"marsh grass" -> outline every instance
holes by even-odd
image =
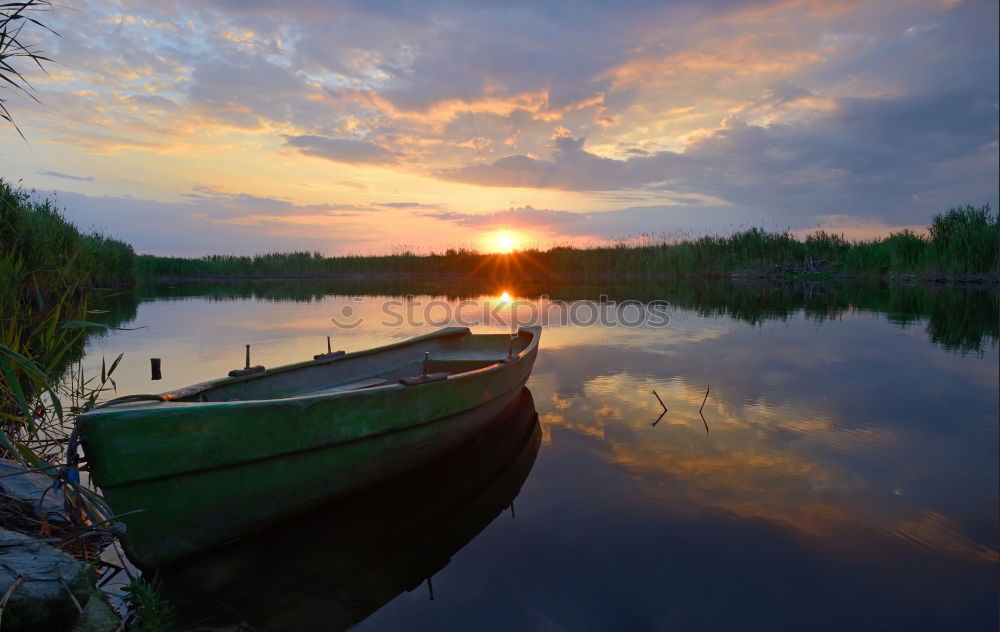
[[[907,229],[884,238],[850,241],[837,234],[821,230],[800,238],[787,231],[771,231],[754,227],[727,235],[713,235],[679,241],[648,239],[587,248],[555,247],[547,250],[527,249],[510,255],[486,254],[464,249],[421,255],[406,250],[383,256],[348,256],[326,257],[317,252],[270,253],[251,256],[219,255],[197,258],[139,256],[135,262],[138,279],[206,279],[317,278],[358,275],[391,275],[402,276],[443,274],[494,277],[506,274],[580,278],[666,276],[726,276],[738,272],[763,275],[797,270],[808,273],[808,263],[820,262],[826,275],[873,277],[892,275],[938,276],[997,273],[997,218],[988,205],[954,208],[935,217],[926,238]]]
[[[995,272],[997,268],[998,249],[997,230],[997,215],[986,205],[980,207],[968,206],[952,209],[948,212],[935,217],[929,229],[931,236],[931,246],[938,264],[947,272]]]
[[[175,629],[176,613],[174,606],[164,598],[161,592],[158,577],[154,576],[151,580],[137,575],[131,578],[129,583],[124,587],[126,605],[129,609],[126,619],[127,629],[136,632],[168,632]]]
[[[99,325],[87,323],[88,296],[84,290],[96,284],[123,284],[132,282],[134,253],[128,244],[99,234],[84,234],[66,220],[49,200],[35,200],[31,194],[0,180],[0,449],[10,457],[27,462],[38,462],[43,456],[31,447],[39,438],[40,429],[51,423],[65,422],[61,399],[93,399],[105,388],[108,378],[106,370],[98,387],[86,380],[63,383],[62,378],[68,367],[82,356],[84,340],[89,330]]]
[[[52,478],[51,489],[60,489],[69,523],[52,523],[44,515],[34,516],[0,507],[0,527],[50,539],[59,548],[83,560],[93,561],[113,535],[110,523],[114,515],[101,497],[80,482],[74,428],[77,415],[91,408],[114,387],[113,374],[122,356],[101,367],[100,375],[84,376],[80,362],[87,333],[106,326],[85,321],[89,301],[85,289],[97,283],[123,283],[132,279],[132,251],[129,245],[99,234],[82,234],[47,201],[40,201],[0,180],[0,454]]]

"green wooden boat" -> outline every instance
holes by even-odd
[[[541,331],[539,327],[526,327],[513,336],[502,334],[472,334],[468,328],[450,328],[379,348],[347,354],[323,354],[313,360],[212,381],[136,401],[129,397],[79,417],[80,438],[93,480],[127,528],[123,541],[130,558],[142,568],[165,566],[191,553],[232,540],[312,505],[366,487],[429,462],[473,436],[517,399],[533,367]]]

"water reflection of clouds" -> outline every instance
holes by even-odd
[[[604,460],[623,468],[642,491],[636,494],[685,511],[718,511],[779,524],[805,534],[828,536],[858,527],[916,542],[946,553],[985,561],[996,560],[996,549],[964,534],[962,524],[976,519],[967,510],[990,502],[990,480],[974,476],[965,466],[970,450],[978,447],[979,459],[990,459],[990,448],[956,444],[956,425],[977,426],[989,417],[986,410],[966,409],[967,419],[942,427],[940,414],[947,412],[935,395],[948,390],[956,401],[984,401],[976,378],[981,367],[967,367],[961,357],[934,358],[944,368],[930,392],[926,390],[928,359],[945,354],[927,344],[913,345],[911,340],[875,341],[883,324],[868,318],[843,322],[828,323],[821,329],[791,319],[777,331],[769,324],[757,329],[732,328],[726,335],[700,340],[696,347],[670,340],[673,353],[665,357],[652,338],[646,348],[623,351],[597,344],[547,350],[539,369],[554,390],[550,399],[539,398],[543,423],[599,441],[593,450]],[[927,484],[924,464],[932,458],[950,484]],[[651,392],[655,387],[671,410],[651,432],[649,425],[661,411]],[[712,432],[706,438],[698,410],[709,381],[713,389],[704,409]],[[951,446],[941,446],[942,435],[952,436]],[[600,333],[584,332],[581,337],[601,338]]]

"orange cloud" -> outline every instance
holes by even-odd
[[[698,77],[700,83],[706,75],[763,76],[773,78],[801,71],[804,67],[823,61],[823,56],[817,52],[805,50],[790,51],[756,49],[757,36],[745,36],[733,41],[707,42],[697,50],[684,50],[663,56],[653,55],[631,59],[604,75],[611,80],[614,89],[621,90],[636,85],[647,88],[652,85],[682,82],[685,77]]]

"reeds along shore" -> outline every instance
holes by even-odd
[[[133,282],[135,254],[131,245],[95,232],[83,233],[67,220],[51,201],[34,199],[30,193],[13,187],[0,178],[0,257],[2,278],[6,289],[24,289],[24,285],[10,282],[21,281],[42,292],[54,292],[66,285],[80,286],[92,283],[123,284]]]
[[[130,244],[95,233],[82,233],[64,218],[51,202],[34,200],[31,195],[0,180],[0,453],[11,451],[11,440],[24,447],[23,441],[34,437],[48,407],[37,397],[44,391],[52,390],[68,366],[82,355],[86,327],[73,325],[73,321],[87,321],[87,288],[94,285],[126,285],[134,282],[134,252]]]
[[[818,231],[800,239],[788,232],[771,232],[755,227],[729,235],[707,236],[691,240],[640,245],[629,244],[587,248],[557,247],[546,250],[525,250],[509,255],[484,254],[464,249],[422,255],[408,252],[379,256],[347,256],[327,257],[311,252],[271,253],[249,256],[215,255],[198,258],[137,256],[135,266],[137,279],[317,278],[356,275],[466,275],[473,270],[502,275],[506,267],[518,274],[572,278],[729,275],[735,273],[766,274],[783,273],[867,277],[906,275],[929,277],[953,277],[996,274],[998,265],[998,241],[997,218],[988,205],[955,208],[934,217],[926,237],[905,230],[885,238],[851,242],[833,233]]]

